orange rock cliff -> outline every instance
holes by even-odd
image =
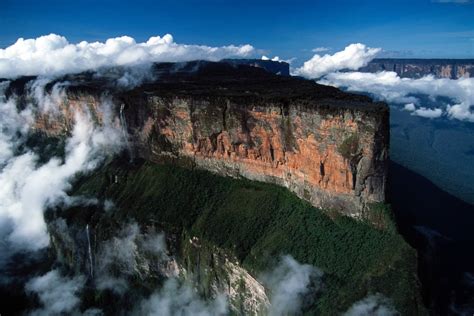
[[[122,120],[126,121],[130,144],[135,154],[150,161],[174,163],[193,168],[202,168],[224,176],[239,177],[277,184],[285,187],[315,206],[328,210],[333,210],[352,217],[363,218],[371,203],[385,201],[389,136],[389,111],[385,104],[371,101],[368,97],[344,93],[337,89],[320,85],[301,78],[278,76],[253,67],[205,62],[197,62],[178,69],[172,64],[158,64],[154,70],[158,78],[127,91],[111,89],[108,93],[112,100],[117,114],[122,110]],[[61,106],[64,114],[63,119],[52,122],[46,117],[40,117],[37,121],[37,128],[60,134],[72,126],[72,108],[83,107],[96,114],[98,124],[101,119],[97,109],[106,88],[90,80],[85,84],[83,80],[68,87],[65,100]]]

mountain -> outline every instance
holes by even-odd
[[[317,207],[330,208],[354,217],[362,217],[372,203],[384,202],[388,148],[388,109],[385,104],[372,102],[369,98],[344,93],[334,88],[322,86],[307,80],[274,75],[258,68],[225,63],[191,62],[176,72],[174,64],[159,64],[154,68],[160,79],[124,92],[111,92],[116,113],[121,115],[126,123],[130,144],[137,155],[151,161],[178,161],[182,165],[208,170],[224,176],[241,177],[285,186]],[[70,75],[65,98],[59,107],[64,116],[52,119],[43,116],[37,121],[36,128],[50,135],[64,135],[73,128],[74,112],[86,103],[97,121],[101,122],[101,114],[98,109],[103,91],[107,90],[107,82],[76,78]]]
[[[15,102],[17,109],[30,109],[34,113],[27,141],[19,150],[35,150],[43,163],[56,156],[54,163],[69,161],[65,157],[78,115],[85,115],[96,128],[109,124],[109,128],[121,130],[125,144],[123,152],[112,157],[105,155],[102,163],[94,162],[95,172],[88,169],[76,174],[63,203],[51,204],[44,214],[50,241],[49,251],[58,270],[83,282],[79,307],[81,312],[96,308],[109,315],[134,312],[139,314],[159,303],[172,302],[172,308],[203,308],[213,314],[295,314],[302,313],[328,315],[345,312],[354,304],[373,304],[382,310],[397,310],[404,315],[425,314],[417,272],[417,255],[398,232],[386,199],[389,142],[388,107],[367,97],[348,93],[299,78],[277,75],[262,68],[230,62],[219,63],[197,61],[186,63],[155,64],[144,76],[129,69],[104,69],[99,73],[86,72],[53,80],[44,85],[44,104],[35,99],[40,78],[21,78],[8,82],[4,97]],[[6,272],[14,273],[15,260]],[[51,112],[42,111],[49,105]],[[228,304],[220,303],[225,296]]]
[[[382,58],[378,58],[373,60],[366,66],[359,69],[362,72],[369,72],[392,71],[397,73],[400,77],[413,78],[420,78],[424,76],[431,75],[435,76],[436,78],[457,79],[464,77],[474,77],[474,59],[404,59]]]

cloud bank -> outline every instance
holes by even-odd
[[[292,69],[292,74],[310,78],[321,78],[317,83],[343,88],[356,92],[364,92],[372,94],[378,99],[393,103],[408,104],[404,109],[418,116],[432,119],[444,116],[465,121],[474,122],[474,113],[472,109],[474,102],[474,78],[444,79],[439,79],[432,76],[426,76],[420,79],[400,78],[395,72],[385,71],[377,73],[365,73],[354,71],[350,72],[345,70],[356,70],[368,64],[382,50],[378,48],[370,48],[363,44],[349,44],[344,50],[331,55],[327,54],[322,56],[316,54],[301,67]],[[429,96],[432,101],[439,97],[445,97],[454,101],[443,108],[439,107],[431,108],[423,105],[418,95]],[[319,52],[324,48],[318,48]]]
[[[94,126],[86,111],[82,114],[76,112],[74,128],[71,135],[66,142],[64,159],[57,157],[53,157],[44,164],[40,164],[38,155],[29,149],[22,153],[21,149],[33,120],[33,110],[42,113],[47,113],[57,106],[52,100],[51,96],[45,97],[44,93],[38,93],[35,98],[38,103],[36,108],[30,103],[24,111],[17,112],[16,99],[10,99],[5,102],[0,102],[0,147],[2,151],[0,157],[0,224],[10,227],[8,241],[17,249],[37,250],[49,245],[49,237],[47,233],[43,213],[46,208],[62,203],[68,202],[66,191],[70,188],[73,177],[79,172],[86,172],[95,168],[105,156],[107,152],[116,153],[122,146],[122,137],[118,128],[113,127],[111,120],[104,120],[104,126],[98,127]],[[33,89],[33,97],[37,91]]]
[[[378,73],[363,73],[359,72],[331,73],[327,75],[318,82],[322,84],[346,88],[350,91],[361,92],[367,92],[372,94],[379,99],[394,103],[405,104],[413,104],[404,109],[411,111],[415,115],[431,118],[435,118],[445,115],[450,118],[474,122],[474,113],[471,108],[474,103],[474,78],[444,79],[438,79],[431,76],[427,76],[419,79],[401,78],[394,72],[383,71]],[[433,101],[438,97],[446,97],[453,100],[453,104],[447,105],[445,109],[438,108],[430,109],[421,105],[420,98],[416,95],[428,95]],[[419,109],[414,105],[420,105]]]
[[[104,42],[90,42],[83,41],[76,44],[69,43],[65,37],[54,34],[50,34],[33,39],[26,39],[20,38],[12,45],[4,49],[0,49],[0,78],[13,78],[24,75],[43,75],[47,76],[81,72],[87,70],[110,66],[134,65],[143,63],[158,62],[174,62],[201,59],[214,61],[232,57],[247,57],[255,53],[255,48],[248,44],[237,46],[233,45],[217,47],[199,45],[177,44],[171,35],[150,37],[146,42],[137,42],[131,37],[125,36],[108,39]]]
[[[368,64],[381,50],[380,48],[372,48],[360,43],[348,45],[344,50],[331,55],[327,54],[323,56],[316,54],[309,60],[304,63],[302,67],[294,69],[294,74],[310,78],[319,78],[330,73],[341,70],[356,70]]]

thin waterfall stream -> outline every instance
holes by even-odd
[[[86,228],[86,233],[88,244],[88,248],[89,266],[90,273],[91,279],[93,276],[93,266],[92,255],[91,244],[90,237],[89,226],[87,223]]]
[[[133,162],[134,159],[133,152],[129,143],[128,138],[128,134],[127,129],[128,131],[126,120],[124,114],[124,112],[125,104],[122,103],[120,107],[120,119],[123,137],[125,141],[126,145],[130,155],[130,162]]]

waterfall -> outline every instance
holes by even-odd
[[[93,267],[92,254],[90,238],[89,227],[88,223],[86,226],[86,232],[88,244],[88,248],[89,264],[89,270],[91,278],[93,277]]]
[[[120,107],[120,119],[122,130],[123,137],[125,141],[126,145],[130,155],[130,160],[132,163],[134,159],[133,155],[133,152],[130,145],[128,141],[128,134],[127,129],[128,131],[126,120],[124,114],[124,112],[125,104],[122,103]]]

